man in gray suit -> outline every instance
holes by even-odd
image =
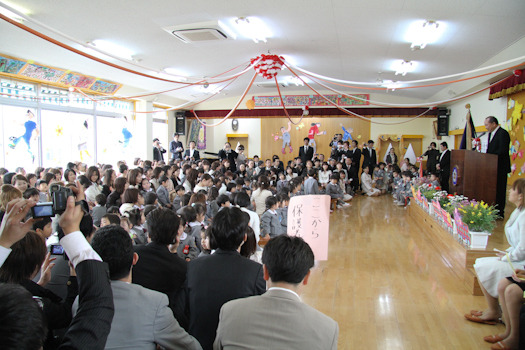
[[[309,169],[307,176],[308,174],[308,176],[304,183],[304,191],[305,195],[315,195],[320,194],[319,187],[317,180],[314,178],[316,171],[313,169]]]
[[[221,309],[214,349],[300,349],[318,350],[337,349],[338,334],[339,330],[338,325],[334,320],[302,302],[298,294],[301,285],[306,285],[310,274],[310,270],[314,264],[314,256],[312,251],[302,238],[280,235],[270,240],[265,247],[262,259],[263,263],[264,277],[269,287],[268,291],[261,296],[255,296],[231,301],[223,305]]]
[[[125,230],[114,224],[101,228],[95,235],[92,242],[92,247],[109,266],[110,277],[115,311],[111,326],[111,330],[106,343],[106,349],[156,349],[157,345],[167,349],[202,349],[198,341],[184,331],[173,316],[173,312],[168,306],[168,298],[165,294],[154,291],[132,283],[131,268],[138,260],[139,256],[134,252],[131,238]]]

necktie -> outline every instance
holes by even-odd
[[[308,150],[308,146],[305,146],[305,154]]]
[[[488,136],[488,143],[490,143],[491,139],[491,131]]]

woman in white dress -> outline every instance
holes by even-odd
[[[361,185],[363,193],[368,195],[369,196],[378,196],[382,193],[379,189],[373,188],[372,183],[373,185],[373,182],[370,173],[369,175],[370,170],[368,166],[364,166],[361,177]]]
[[[498,303],[499,291],[498,284],[501,280],[511,276],[516,272],[510,267],[506,255],[507,253],[515,269],[522,269],[525,264],[525,208],[524,204],[525,188],[525,179],[519,179],[514,182],[507,199],[517,207],[512,213],[505,226],[505,234],[510,246],[504,253],[497,253],[498,257],[487,257],[477,259],[474,267],[482,290],[486,299],[488,306],[487,310],[481,311],[474,310],[464,316],[470,321],[487,324],[495,324],[501,316],[501,312]],[[517,314],[519,318],[519,309]]]

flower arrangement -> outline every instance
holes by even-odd
[[[436,191],[433,196],[433,200],[435,200],[439,201],[440,205],[443,208],[448,202],[449,204],[449,196],[447,192],[445,191],[441,191],[439,187],[436,187]]]
[[[450,195],[450,193],[447,197],[448,202],[443,205],[444,204],[441,204],[443,209],[447,211],[451,216],[451,217],[455,217],[454,216],[455,209],[470,204],[467,197],[462,195]]]
[[[470,231],[481,232],[487,232],[491,233],[496,225],[495,221],[498,217],[499,212],[494,206],[490,206],[482,201],[481,202],[477,202],[473,200],[469,204],[463,205],[458,208],[462,221],[468,226]]]

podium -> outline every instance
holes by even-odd
[[[451,171],[449,183],[450,194],[456,193],[478,201],[483,201],[490,204],[495,204],[496,199],[498,155],[482,153],[470,150],[451,150]]]

